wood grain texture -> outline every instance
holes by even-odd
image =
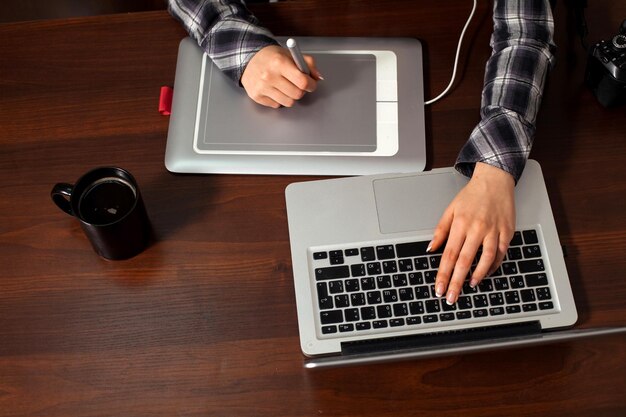
[[[168,120],[156,111],[160,85],[173,85],[178,43],[186,33],[164,11],[0,25],[0,313],[0,416],[407,416],[411,415],[472,416],[622,416],[626,414],[626,338],[617,336],[542,347],[313,372],[303,369],[299,346],[284,196],[286,184],[315,177],[169,174],[163,163]],[[625,108],[603,109],[581,83],[586,57],[573,33],[566,1],[557,3],[558,64],[551,75],[539,119],[537,139],[532,154],[542,165],[562,242],[569,251],[566,259],[583,327],[626,324],[626,163]],[[423,40],[426,96],[433,97],[448,84],[457,38],[471,6],[470,1],[324,1],[301,0],[250,6],[276,35],[365,36],[410,36]],[[72,182],[91,167],[113,164],[126,168],[137,177],[155,232],[156,240],[143,254],[124,262],[106,262],[94,254],[75,220],[56,209],[48,192],[56,182]],[[451,165],[478,118],[484,63],[489,55],[490,3],[481,1],[462,53],[460,78],[450,96],[426,109],[429,168]],[[587,13],[591,41],[612,36],[626,14],[624,2],[594,1]]]

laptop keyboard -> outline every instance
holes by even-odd
[[[325,335],[355,334],[394,330],[407,330],[431,325],[454,324],[471,321],[486,321],[544,313],[555,309],[552,292],[545,269],[544,256],[540,242],[539,229],[528,228],[515,232],[503,263],[492,275],[482,280],[478,286],[472,289],[467,279],[456,303],[449,306],[443,297],[436,297],[434,287],[437,271],[443,250],[426,253],[429,241],[404,241],[400,243],[380,242],[376,244],[354,245],[328,250],[315,250],[312,254],[312,263],[314,268],[320,331]],[[478,253],[473,268],[479,258]]]

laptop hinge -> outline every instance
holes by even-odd
[[[346,355],[394,351],[409,349],[422,348],[431,350],[439,346],[451,347],[453,345],[477,342],[536,334],[540,333],[542,329],[539,320],[519,323],[472,328],[460,330],[437,332],[408,336],[394,337],[348,342],[342,343],[342,354]]]

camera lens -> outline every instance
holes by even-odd
[[[618,35],[614,37],[612,42],[615,47],[619,49],[623,49],[626,48],[626,36],[624,35]]]

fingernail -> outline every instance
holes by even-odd
[[[443,284],[438,284],[435,289],[435,292],[437,297],[441,297],[443,296],[444,288]]]
[[[426,249],[426,253],[429,253],[431,251],[432,247],[432,242],[433,241],[429,242],[429,244]]]
[[[471,288],[475,288],[478,283],[477,280],[472,279],[469,284],[469,285]]]
[[[324,80],[324,77],[318,72],[316,75],[319,81],[320,80]]]
[[[454,292],[450,291],[449,290],[447,297],[446,302],[448,305],[452,305],[455,303],[456,299],[456,295]]]

